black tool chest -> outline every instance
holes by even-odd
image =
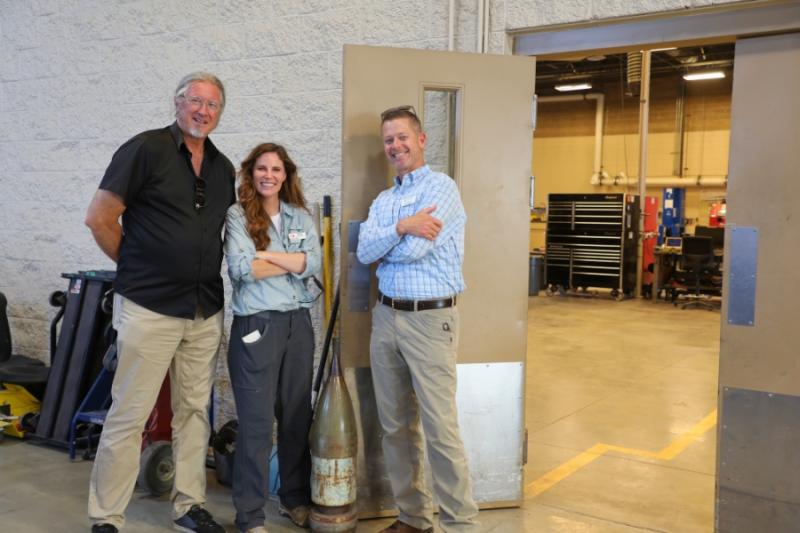
[[[547,284],[550,291],[560,291],[594,288],[609,288],[613,297],[629,296],[635,291],[639,209],[637,196],[622,194],[549,194],[548,201],[545,267]]]

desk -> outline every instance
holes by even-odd
[[[664,287],[664,281],[669,280],[675,268],[677,261],[680,256],[680,249],[661,246],[654,249],[654,267],[652,288],[651,293],[651,297],[653,301],[657,301],[659,292]]]
[[[666,282],[670,280],[676,268],[681,255],[680,249],[662,246],[654,248],[654,266],[651,299],[657,301],[660,290],[666,286]],[[723,262],[722,250],[715,251],[715,257],[719,265],[718,269],[722,272],[723,268]]]

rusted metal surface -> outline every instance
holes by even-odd
[[[310,519],[312,531],[319,532],[340,532],[355,531],[357,517],[355,507],[357,488],[356,470],[357,434],[354,411],[348,390],[339,365],[338,354],[334,354],[331,366],[330,376],[325,386],[316,410],[309,437],[312,457],[311,496],[313,504]]]
[[[312,457],[312,478],[311,482],[312,500],[320,505],[329,506],[342,506],[354,502],[356,498],[356,482],[354,458],[330,459]]]
[[[314,420],[309,435],[312,457],[332,459],[355,458],[357,451],[357,438],[355,417],[350,396],[338,362],[338,355],[334,355],[331,367],[331,374],[324,388],[317,407]]]
[[[310,515],[310,524],[312,532],[317,533],[347,533],[356,531],[357,517],[354,506],[349,505],[337,507],[312,507]]]

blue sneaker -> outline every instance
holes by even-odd
[[[180,531],[190,533],[194,532],[199,533],[225,533],[225,529],[215,521],[210,513],[198,505],[193,505],[187,513],[173,522],[173,529]]]

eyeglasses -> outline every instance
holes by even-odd
[[[196,210],[200,210],[201,208],[205,207],[206,203],[206,180],[200,176],[196,176],[195,189],[195,196],[194,201]]]
[[[205,103],[211,113],[218,113],[221,107],[221,103],[213,100],[206,100],[202,98],[196,96],[192,96],[180,95],[189,105],[192,109],[201,109]]]
[[[412,115],[418,119],[418,117],[415,108],[411,105],[403,105],[401,106],[393,107],[386,110],[382,112],[380,116],[382,122],[386,121],[388,116],[389,117],[393,116],[397,114],[402,115],[403,113],[407,113]]]

